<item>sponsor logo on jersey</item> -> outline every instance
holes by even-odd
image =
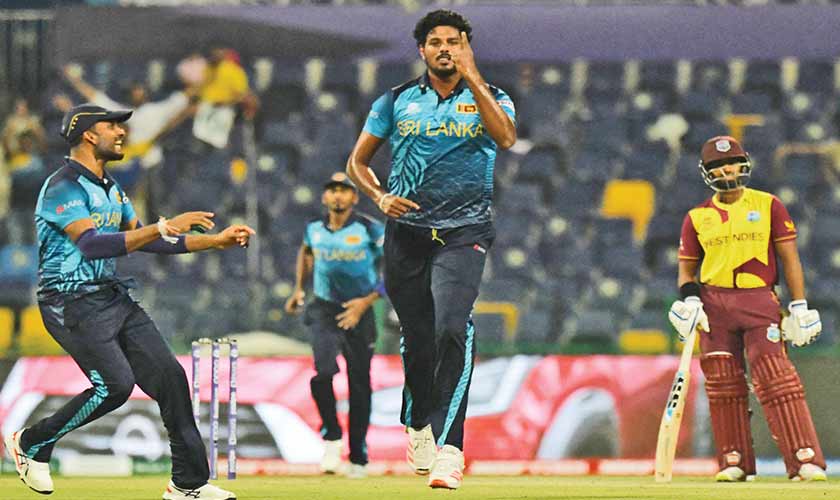
[[[747,213],[747,218],[746,216],[747,221],[751,222],[755,222],[759,221],[761,217],[760,212],[756,211],[751,211]]]
[[[456,107],[456,112],[464,114],[477,114],[478,110],[477,105],[472,103],[458,103]]]
[[[100,207],[103,205],[103,201],[99,196],[98,194],[94,193],[92,193],[92,206],[95,207]]]
[[[361,236],[357,235],[349,235],[345,237],[345,243],[349,245],[356,245],[361,244],[362,240]]]
[[[419,103],[413,102],[412,102],[407,105],[405,112],[407,114],[415,114],[421,111],[421,107]]]
[[[501,106],[510,108],[510,109],[515,111],[515,107],[513,102],[511,101],[513,100],[505,99],[500,99],[502,100],[497,100],[497,103]]]
[[[83,206],[84,202],[81,200],[75,199],[77,200],[72,200],[62,205],[59,205],[56,209],[56,214],[62,214],[66,210],[71,208]]]

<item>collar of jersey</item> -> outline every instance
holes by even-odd
[[[104,173],[104,177],[101,179],[88,169],[78,162],[68,157],[65,157],[66,163],[72,168],[92,182],[101,186],[107,190],[111,186],[115,184],[113,179],[106,170]]]
[[[445,100],[449,98],[460,94],[467,86],[463,78],[460,78],[450,95],[444,97],[438,94],[439,99]],[[420,80],[420,89],[424,94],[428,88],[438,93],[431,85],[428,70],[423,75]]]
[[[715,193],[712,198],[713,205],[718,208],[727,211],[741,204],[746,197],[748,193],[748,188],[744,188],[744,192],[740,198],[734,202],[729,204],[721,202],[718,197],[719,193]]]
[[[356,220],[356,214],[354,213],[349,216],[344,225],[340,228],[336,230],[332,230],[329,226],[329,213],[327,213],[322,219],[324,229],[331,233],[337,233],[351,226]]]

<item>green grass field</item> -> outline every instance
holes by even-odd
[[[717,484],[706,478],[677,479],[669,485],[655,484],[651,478],[625,477],[519,477],[467,476],[463,487],[458,491],[430,490],[421,477],[374,477],[363,480],[351,480],[339,477],[288,476],[284,477],[244,477],[233,481],[219,480],[218,484],[237,493],[239,500],[297,499],[325,500],[330,499],[353,500],[385,499],[390,500],[455,499],[460,500],[557,499],[582,500],[586,499],[739,500],[779,500],[840,499],[840,483],[792,483],[781,478],[763,478],[751,483]],[[54,499],[59,500],[135,500],[160,499],[168,478],[164,476],[147,476],[127,478],[55,478],[56,491],[49,497],[39,495],[26,488],[15,476],[0,476],[0,500]]]

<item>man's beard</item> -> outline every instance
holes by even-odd
[[[453,64],[451,68],[446,69],[442,68],[435,68],[428,64],[427,65],[429,71],[437,77],[441,79],[445,80],[457,73],[457,69]]]
[[[330,207],[330,211],[340,214],[345,212],[350,208],[338,204],[334,204]]]
[[[111,150],[97,148],[96,155],[97,158],[106,161],[116,161],[124,159],[124,153]]]

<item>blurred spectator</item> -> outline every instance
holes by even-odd
[[[21,137],[25,134],[30,134],[31,147],[32,151],[24,154],[29,154],[35,151],[42,151],[45,137],[44,130],[39,117],[31,113],[26,99],[22,98],[18,98],[15,102],[13,113],[6,120],[2,132],[2,145],[6,153],[6,157],[10,162],[14,162],[16,156],[22,153],[21,148]]]
[[[248,78],[240,63],[239,54],[230,49],[217,47],[211,50],[207,63],[204,82],[200,95],[200,103],[194,120],[193,133],[195,137],[219,149],[226,148],[236,115],[236,106],[242,103],[246,104],[247,117],[253,116],[254,100],[250,96]]]
[[[128,105],[116,102],[103,92],[95,88],[84,80],[79,65],[67,65],[64,70],[65,78],[87,101],[107,109],[134,109],[134,114],[125,124],[131,131],[127,138],[126,159],[130,161],[132,153],[140,158],[141,165],[147,169],[162,163],[162,151],[155,143],[157,139],[190,114],[190,99],[198,93],[197,86],[186,84],[184,90],[174,92],[165,99],[158,101],[149,101],[147,88],[142,83],[134,82],[130,85],[130,101]],[[72,103],[57,103],[62,107]],[[128,191],[128,186],[122,186]]]

